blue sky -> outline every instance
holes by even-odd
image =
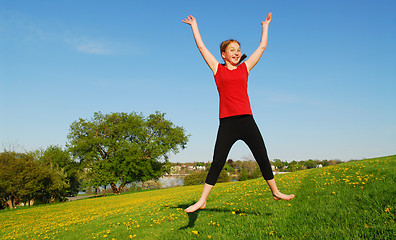
[[[251,71],[249,79],[249,93],[254,116],[266,143],[270,159],[278,158],[285,161],[315,159],[331,159],[350,160],[396,154],[396,1],[388,1],[165,1],[0,1],[0,142],[3,146],[17,144],[28,150],[46,147],[50,145],[65,145],[70,124],[80,118],[91,118],[94,112],[141,112],[146,115],[158,111],[166,113],[166,117],[186,130],[191,136],[186,149],[169,159],[173,162],[211,161],[218,125],[218,95],[212,75],[196,48],[190,27],[180,21],[190,14],[196,17],[204,43],[220,62],[219,45],[221,41],[234,37],[241,42],[242,52],[250,55],[258,45],[261,34],[261,22],[270,11],[274,14],[270,25],[268,47],[258,65]],[[237,159],[253,159],[249,149],[241,142],[236,142],[228,158]]]

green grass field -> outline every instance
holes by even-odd
[[[203,186],[181,187],[86,199],[63,203],[10,210],[0,212],[0,239],[173,239],[328,239],[395,239],[396,155],[387,157],[355,161],[318,169],[307,170],[276,176],[277,185],[283,193],[295,193],[296,197],[291,201],[274,201],[268,187],[262,178],[248,181],[217,184],[209,197],[206,209],[190,214],[184,213],[183,209],[199,198]]]

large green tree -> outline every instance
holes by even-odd
[[[170,121],[165,119],[165,114],[157,112],[146,117],[141,114],[133,113],[117,113],[103,114],[100,112],[96,112],[91,120],[81,119],[72,123],[68,137],[68,144],[69,149],[80,161],[86,173],[87,179],[92,187],[105,186],[110,184],[114,193],[119,193],[122,188],[128,183],[136,181],[146,181],[152,179],[157,179],[169,170],[168,154],[171,152],[177,154],[180,148],[183,149],[187,143],[188,137],[182,127],[176,126]]]

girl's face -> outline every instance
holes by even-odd
[[[241,53],[240,46],[237,42],[231,42],[226,48],[226,49],[221,55],[225,62],[228,62],[235,66],[237,65],[241,57]]]

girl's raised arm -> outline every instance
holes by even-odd
[[[273,13],[269,13],[265,21],[262,21],[262,35],[261,40],[259,46],[255,51],[245,62],[248,72],[255,66],[261,57],[263,53],[266,48],[268,39],[268,31],[269,23],[271,22],[272,14]]]
[[[213,72],[213,74],[216,74],[219,62],[216,59],[205,46],[200,35],[196,19],[192,16],[191,15],[186,18],[187,19],[181,20],[185,23],[190,25],[192,29],[195,41],[198,48],[201,54],[206,62]]]

